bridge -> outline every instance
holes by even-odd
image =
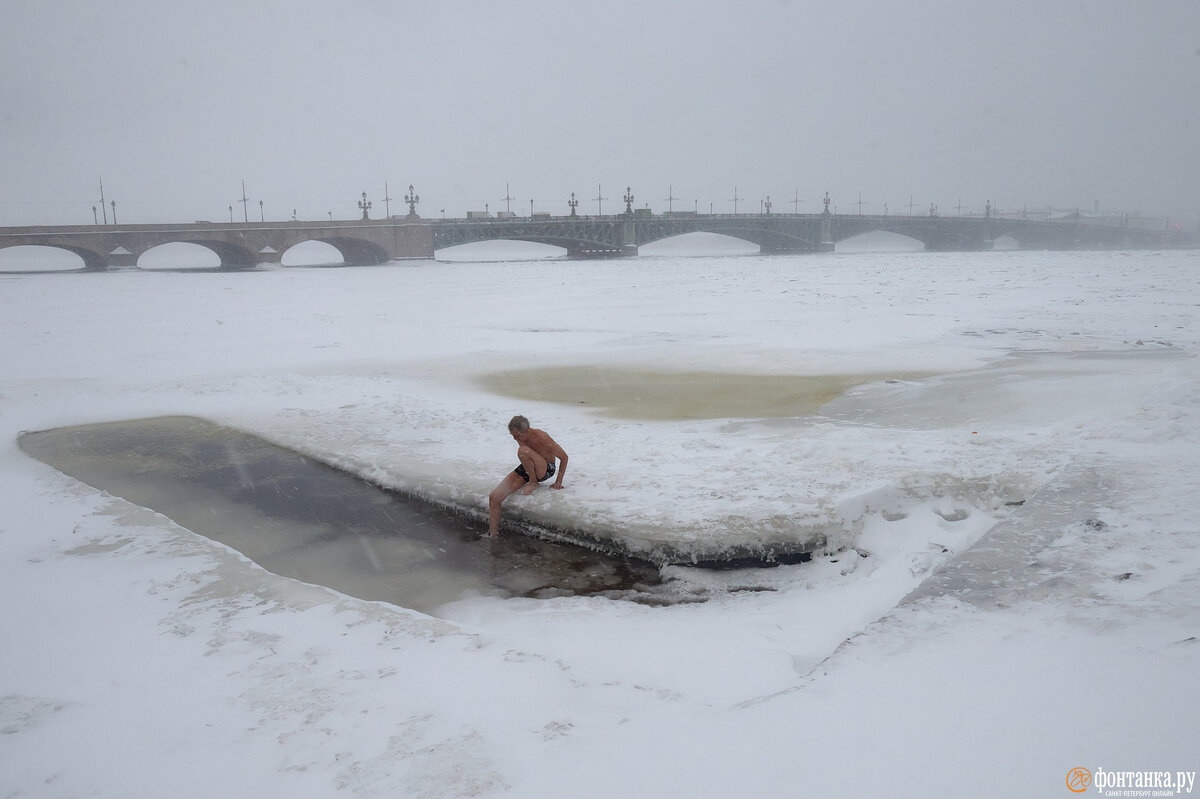
[[[758,244],[761,253],[817,252],[834,250],[836,243],[864,233],[884,231],[899,234],[922,242],[928,251],[972,251],[992,249],[997,239],[1009,237],[1022,249],[1082,250],[1093,249],[1151,249],[1200,246],[1200,236],[1186,234],[1181,231],[1147,230],[1129,226],[1096,224],[1078,215],[1052,221],[998,218],[990,215],[971,217],[811,214],[716,214],[670,213],[657,215],[639,210],[609,217],[547,217],[493,218],[433,221],[434,249],[475,242],[505,239],[543,243],[566,248],[569,257],[584,258],[635,256],[642,245],[688,233],[705,232],[721,234]]]
[[[414,216],[327,222],[229,223],[198,222],[187,224],[54,226],[0,228],[0,249],[26,244],[64,249],[80,256],[87,270],[136,267],[140,256],[155,246],[179,242],[200,245],[217,254],[223,269],[245,269],[261,264],[278,264],[288,248],[314,240],[336,247],[346,264],[373,265],[395,260],[432,258],[437,249],[468,243],[501,240],[519,240],[560,246],[573,258],[635,257],[641,245],[688,233],[709,232],[738,238],[757,244],[763,253],[819,252],[833,250],[837,242],[865,233],[884,231],[914,238],[933,251],[974,251],[991,249],[999,238],[1008,237],[1021,249],[1079,250],[1096,249],[1153,249],[1200,247],[1200,235],[1177,230],[1146,230],[1124,224],[1098,224],[1077,215],[1054,221],[1000,218],[990,215],[966,217],[872,215],[810,214],[737,214],[653,213],[627,209],[626,213],[607,216],[545,216],[424,220]]]
[[[338,250],[347,264],[375,265],[394,260],[433,257],[432,226],[427,222],[406,217],[401,219],[316,222],[294,221],[271,223],[226,223],[198,222],[187,224],[105,225],[25,227],[0,227],[0,249],[23,245],[43,246],[63,249],[79,255],[88,271],[135,267],[141,255],[156,246],[175,243],[189,243],[207,248],[219,256],[222,269],[243,269],[262,264],[278,264],[286,251],[296,245],[311,241],[327,243]]]

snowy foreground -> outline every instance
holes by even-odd
[[[0,275],[0,599],[0,797],[176,797],[1067,796],[1070,770],[1191,772],[1200,769],[1200,360],[1200,253],[886,253],[737,258],[648,257],[622,262],[406,263],[370,268]],[[164,517],[69,479],[16,448],[20,431],[183,413],[243,428],[384,483],[476,507],[514,461],[505,423],[516,412],[551,432],[572,456],[564,490],[510,500],[509,513],[597,530],[631,551],[712,551],[825,534],[825,552],[804,565],[727,573],[668,567],[678,597],[707,600],[656,607],[602,598],[512,599],[465,597],[430,616],[279,577]],[[862,384],[807,415],[624,413],[585,401],[520,400],[485,387],[484,374],[547,367],[593,369],[598,381],[617,370],[861,377]]]

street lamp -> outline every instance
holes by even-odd
[[[409,204],[409,209],[408,218],[416,218],[417,214],[415,208],[420,201],[420,197],[415,193],[413,185],[408,186],[408,191],[403,200]]]
[[[367,200],[366,192],[365,191],[361,194],[362,198],[358,203],[358,207],[362,210],[363,213],[362,220],[369,220],[368,211],[372,208],[372,203]]]
[[[113,219],[113,225],[117,225],[116,204],[115,200],[112,199],[111,204]]]
[[[627,205],[625,214],[629,215],[633,215],[632,204],[635,198],[631,191],[631,187],[627,187],[626,193],[623,198]]]
[[[263,207],[265,203],[261,200],[259,201],[260,209],[260,222],[265,222],[265,213]]]
[[[578,205],[578,201],[576,199],[576,195],[572,191],[570,199],[568,202],[569,210],[570,208],[569,216],[573,218],[577,216],[576,210]]]

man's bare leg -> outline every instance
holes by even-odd
[[[544,476],[548,467],[545,459],[530,447],[526,446],[519,446],[517,454],[520,462],[530,477],[528,482],[520,492],[524,495],[528,495],[534,492],[538,487],[538,478]]]
[[[489,496],[489,536],[495,536],[499,534],[499,528],[501,517],[501,508],[503,501],[520,489],[526,482],[514,472],[510,472],[496,487]]]

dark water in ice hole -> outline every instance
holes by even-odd
[[[396,492],[385,490],[339,470],[246,433],[193,417],[163,417],[64,428],[23,434],[18,443],[26,453],[85,483],[166,515],[185,528],[236,549],[270,572],[329,587],[362,599],[379,600],[427,612],[469,594],[540,597],[589,594],[650,600],[647,591],[662,582],[656,566],[610,556],[579,547],[509,533],[493,539],[479,537],[486,525],[478,519]]]

